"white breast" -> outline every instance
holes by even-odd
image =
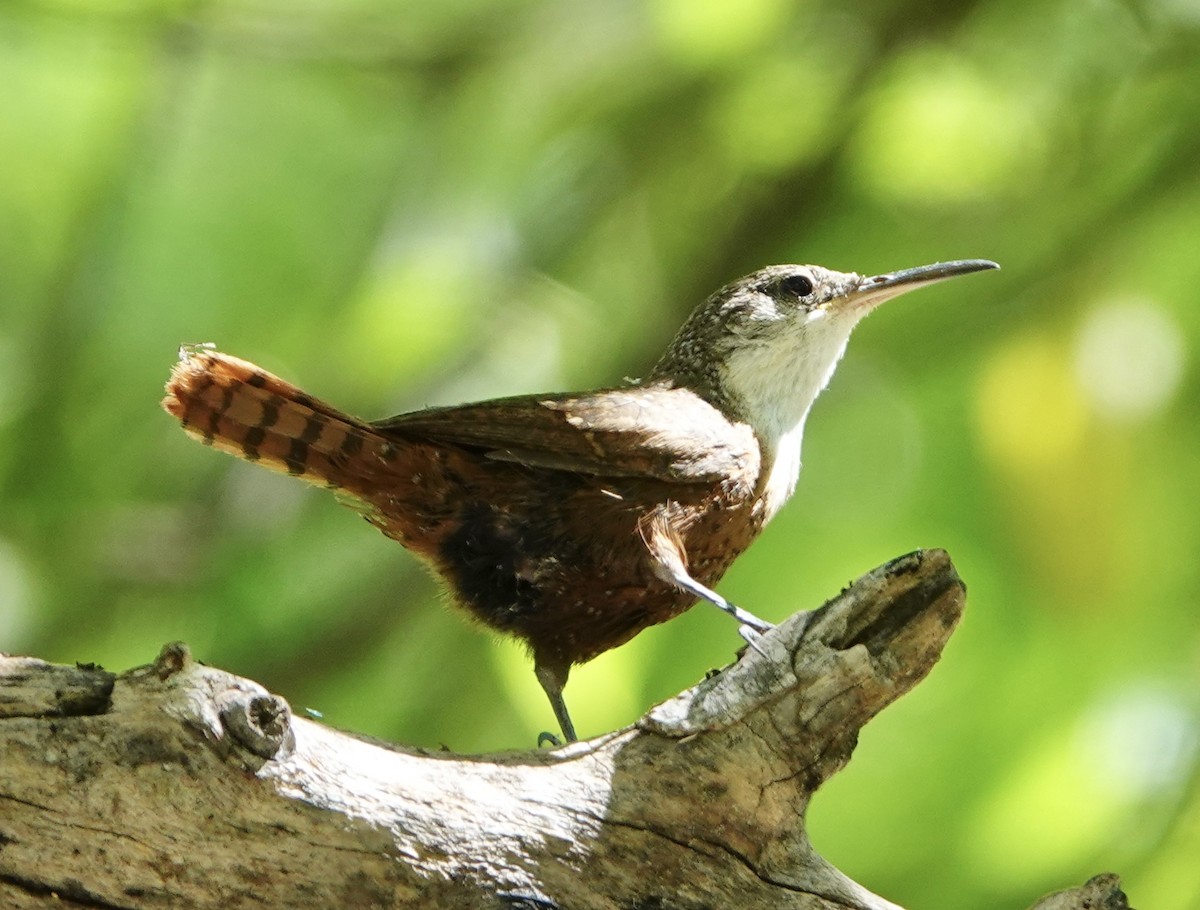
[[[765,486],[764,499],[764,522],[769,521],[792,495],[796,486],[801,465],[801,445],[803,430],[803,421],[779,439],[773,459],[766,468],[769,472]]]
[[[724,381],[743,409],[743,415],[755,432],[763,448],[763,471],[768,474],[763,484],[765,520],[772,518],[794,492],[801,464],[801,446],[805,421],[814,401],[830,380],[847,344],[851,331],[858,320],[856,313],[838,318],[818,309],[806,321],[771,339],[748,344],[731,355],[726,364]]]

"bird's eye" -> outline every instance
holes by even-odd
[[[811,280],[808,276],[801,274],[792,274],[781,279],[778,286],[781,292],[790,295],[800,298],[805,297],[812,293],[814,288]]]

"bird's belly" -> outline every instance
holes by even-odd
[[[656,575],[641,528],[647,513],[662,507],[666,494],[651,500],[646,485],[632,485],[619,494],[580,483],[575,489],[541,490],[542,495],[473,502],[462,507],[439,545],[435,562],[460,601],[481,623],[524,639],[535,653],[569,663],[582,663],[632,638],[644,628],[670,619],[689,609],[695,598]],[[686,555],[689,573],[707,586],[715,584],[762,526],[748,504],[711,490],[670,489],[671,525]]]

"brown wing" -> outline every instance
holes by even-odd
[[[372,425],[385,435],[425,439],[485,450],[491,458],[539,467],[604,476],[649,477],[676,482],[710,482],[750,469],[757,473],[758,449],[753,433],[746,424],[733,423],[697,395],[683,388],[640,387],[561,395],[521,396],[445,408],[432,408],[378,421]]]

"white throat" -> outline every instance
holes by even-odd
[[[760,476],[759,485],[764,491],[765,521],[771,519],[794,492],[801,465],[801,448],[803,432],[808,413],[819,394],[829,382],[844,351],[857,318],[847,314],[834,316],[824,311],[815,311],[806,322],[789,332],[740,347],[726,361],[724,380],[727,388],[736,398],[745,420],[755,432],[763,449],[763,468],[766,478]]]

